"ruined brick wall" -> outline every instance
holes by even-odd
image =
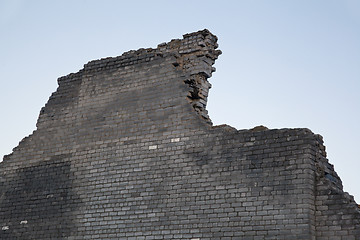
[[[207,80],[215,70],[212,66],[220,53],[217,49],[217,38],[206,30],[184,35],[183,40],[173,40],[154,49],[142,49],[125,53],[121,56],[93,61],[86,64],[81,71],[58,79],[59,86],[40,113],[36,129],[32,135],[24,139],[0,165],[0,239],[195,239],[199,240],[232,239],[360,239],[360,213],[356,204],[350,196],[342,191],[341,181],[327,160],[321,138],[307,129],[291,129],[269,130],[264,128],[239,131],[229,126],[213,126],[206,110],[206,102],[210,84]]]

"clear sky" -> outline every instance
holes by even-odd
[[[324,137],[328,157],[343,181],[344,188],[360,202],[359,172],[360,168],[360,59],[360,0],[303,0],[213,1],[209,0],[155,1],[122,1],[118,0],[88,1],[77,0],[39,1],[0,0],[0,105],[1,109],[0,128],[0,155],[9,154],[22,138],[32,133],[40,110],[57,87],[57,78],[80,70],[87,61],[110,56],[117,56],[128,50],[151,47],[155,48],[157,44],[179,38],[184,34],[207,28],[219,38],[219,47],[223,52],[215,64],[217,69],[210,81],[213,86],[210,92],[208,106],[209,114],[215,125],[226,123],[238,129],[245,129],[260,125],[270,128],[308,128]]]

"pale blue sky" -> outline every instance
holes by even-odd
[[[345,189],[360,203],[359,171],[360,167],[359,147],[360,119],[360,1],[341,0],[255,1],[187,1],[68,1],[36,1],[0,0],[0,78],[1,84],[0,155],[9,154],[21,139],[33,132],[40,109],[44,106],[52,92],[56,90],[58,77],[80,70],[86,62],[104,57],[120,55],[126,51],[143,47],[156,47],[159,43],[169,41],[174,38],[181,38],[183,34],[206,28],[219,37],[219,47],[223,52],[215,64],[217,71],[210,80],[213,86],[209,96],[208,110],[214,124],[228,124],[239,129],[251,128],[258,125],[264,125],[270,128],[290,128],[305,127],[323,136],[329,159],[342,179]]]

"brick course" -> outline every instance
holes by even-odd
[[[58,79],[59,86],[40,113],[36,129],[33,134],[21,141],[18,147],[0,163],[0,209],[1,239],[187,239],[199,240],[232,239],[360,239],[360,212],[358,206],[350,195],[343,192],[340,179],[327,159],[321,136],[314,134],[309,129],[274,129],[258,128],[251,130],[237,130],[227,125],[213,126],[206,110],[206,105],[210,84],[207,80],[215,70],[212,66],[221,53],[217,48],[217,38],[207,30],[184,35],[183,39],[161,44],[155,49],[142,49],[127,52],[118,57],[96,60],[85,64],[82,70]]]

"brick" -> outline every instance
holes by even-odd
[[[0,222],[1,226],[0,239],[173,239],[214,240],[255,239],[355,239],[360,235],[358,206],[351,197],[343,192],[340,179],[327,159],[322,138],[307,129],[269,129],[262,127],[239,131],[227,125],[213,126],[206,109],[207,99],[211,85],[208,80],[214,70],[213,65],[221,52],[217,48],[217,38],[207,30],[184,35],[183,39],[161,44],[155,49],[142,49],[127,52],[120,56],[91,61],[78,72],[59,78],[59,86],[42,109],[34,133],[20,142],[11,155],[6,156],[0,166]]]

